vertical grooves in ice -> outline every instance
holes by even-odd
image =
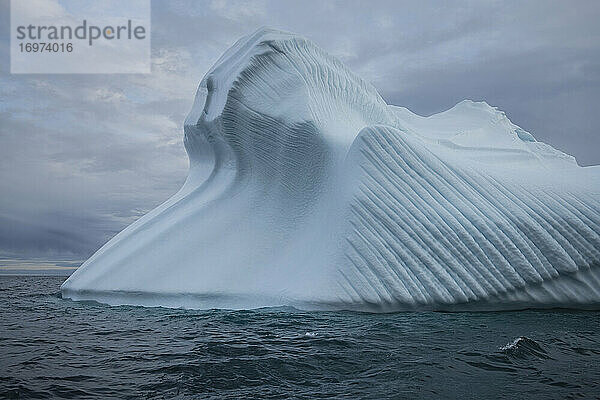
[[[582,201],[569,194],[562,195],[546,190],[534,191],[519,187],[509,189],[495,179],[441,160],[408,134],[389,126],[373,126],[362,130],[350,151],[349,162],[360,165],[351,208],[352,229],[348,235],[353,260],[358,258],[362,261],[354,264],[361,275],[343,274],[345,281],[353,281],[354,290],[369,299],[379,297],[409,304],[434,307],[439,304],[484,303],[500,298],[516,303],[545,301],[550,303],[577,302],[582,298],[576,293],[582,288],[587,301],[598,293],[597,272],[590,273],[591,283],[576,278],[581,270],[598,269],[600,234],[598,219]],[[383,285],[373,285],[371,275],[379,278]],[[565,281],[575,282],[576,286],[561,283]]]

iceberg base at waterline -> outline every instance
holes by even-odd
[[[305,309],[345,309],[369,311],[422,310],[497,310],[536,307],[598,308],[600,304],[600,167],[579,167],[574,158],[540,142],[510,121],[504,113],[484,102],[464,101],[442,113],[423,118],[405,108],[388,105],[373,87],[310,41],[289,33],[263,29],[238,41],[215,64],[200,83],[192,109],[185,122],[184,142],[191,163],[188,178],[177,194],[108,241],[61,286],[63,297],[115,304],[200,308],[246,308],[289,306]]]

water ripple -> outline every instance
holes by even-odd
[[[63,300],[56,294],[62,279],[53,277],[0,277],[0,397],[11,398],[258,398],[523,398],[531,399],[593,397],[600,393],[600,351],[595,344],[599,341],[600,312],[529,311],[506,313],[416,313],[374,314],[343,312],[309,313],[287,308],[246,311],[207,310],[203,311],[129,307],[110,307],[92,302],[81,303]]]

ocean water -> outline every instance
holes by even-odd
[[[348,312],[303,312],[291,309],[272,309],[245,311],[210,310],[206,311],[121,306],[112,307],[92,302],[74,302],[60,298],[59,287],[65,277],[0,276],[0,397],[12,398],[202,398],[229,399],[252,398],[384,398],[540,399],[600,398],[600,313],[557,310],[484,313],[409,313],[375,314]]]

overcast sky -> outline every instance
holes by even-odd
[[[600,136],[596,119],[600,77],[600,1],[388,1],[191,1],[153,1],[152,6],[152,73],[147,75],[10,75],[9,70],[9,0],[0,1],[0,259],[84,259],[122,228],[167,198],[183,184],[187,170],[187,159],[182,143],[184,118],[191,106],[197,84],[218,56],[239,38],[264,25],[290,31],[309,38],[342,61],[377,88],[388,103],[407,107],[416,113],[427,115],[442,111],[464,99],[483,100],[505,111],[510,119],[541,140],[576,157],[580,165],[600,164]],[[55,0],[35,0],[37,7]]]

